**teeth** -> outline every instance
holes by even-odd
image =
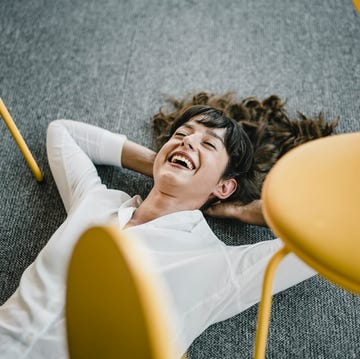
[[[188,169],[192,170],[194,168],[191,162],[192,161],[189,161],[186,157],[179,155],[174,155],[171,159],[172,164],[173,163],[176,163],[178,161],[184,162],[186,165]]]

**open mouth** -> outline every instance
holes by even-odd
[[[195,169],[195,165],[191,158],[182,154],[176,153],[170,157],[169,160],[170,163],[176,164],[185,168],[191,170]]]

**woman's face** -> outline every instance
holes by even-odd
[[[229,158],[224,143],[224,139],[225,129],[209,128],[195,120],[201,118],[201,114],[199,117],[195,117],[178,128],[170,139],[161,149],[158,153],[155,160],[153,169],[154,181],[154,187],[163,193],[173,197],[178,197],[189,204],[189,209],[195,209],[199,208],[210,198],[215,196],[218,197],[219,185],[221,188],[223,180],[221,178],[228,163]]]

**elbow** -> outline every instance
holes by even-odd
[[[48,154],[48,156],[50,151],[51,153],[51,149],[58,145],[61,140],[63,131],[65,130],[63,123],[64,120],[54,120],[49,123],[47,128],[46,137],[46,146]]]

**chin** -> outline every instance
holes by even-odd
[[[171,190],[171,192],[177,191],[178,194],[182,186],[186,185],[185,181],[183,179],[179,178],[179,175],[166,171],[167,172],[163,172],[159,173],[153,177],[154,179],[154,185],[157,187],[162,188],[166,188],[167,190]]]
[[[187,191],[186,191],[189,185],[170,176],[166,176],[162,178],[162,180],[157,183],[161,186],[159,187],[166,189],[167,192],[170,193],[174,194],[175,196],[184,197],[186,196]]]

